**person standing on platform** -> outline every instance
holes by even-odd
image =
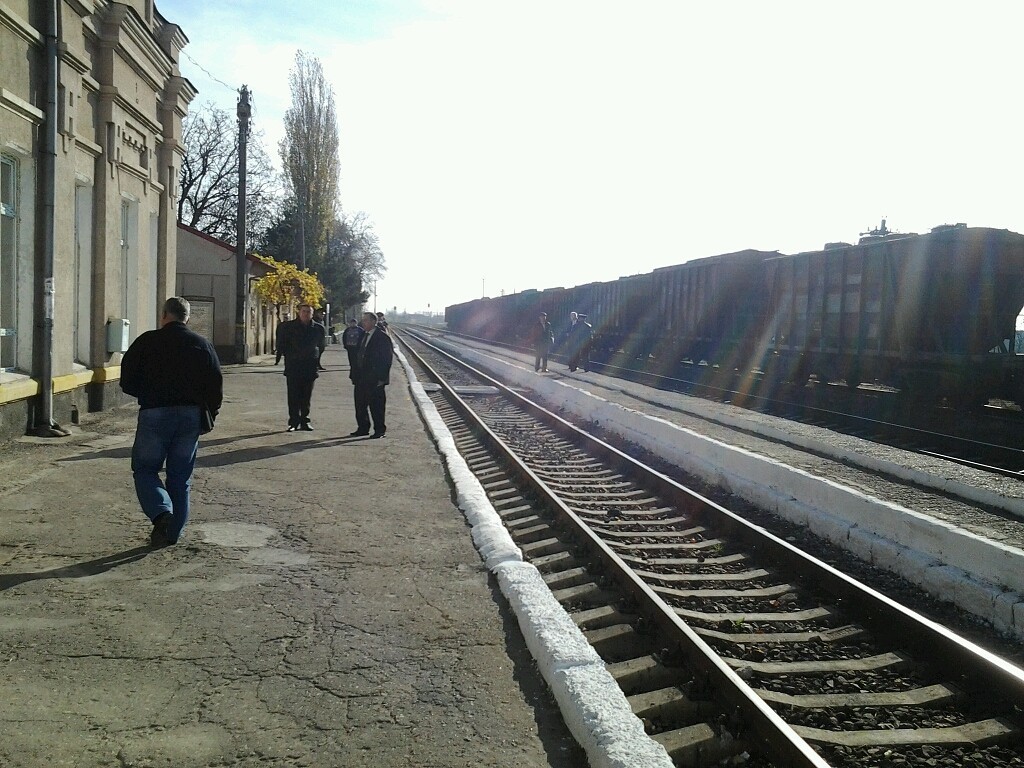
[[[327,333],[323,310],[318,309],[314,313],[313,322],[324,328],[324,338],[319,348],[319,353],[317,359],[317,371],[326,371],[321,362],[322,355],[325,349]]]
[[[551,347],[554,341],[554,335],[551,324],[547,319],[547,313],[541,312],[537,322],[533,323],[527,337],[535,352],[535,371],[547,371],[547,362]]]
[[[361,341],[365,332],[359,325],[354,317],[348,320],[348,326],[342,334],[342,343],[346,350],[348,357],[350,369],[349,379],[355,384],[355,379],[358,349]]]
[[[325,326],[313,322],[313,310],[310,304],[299,304],[298,317],[280,324],[277,332],[276,365],[284,358],[285,362],[284,374],[286,379],[289,416],[288,431],[313,431],[309,417],[314,384],[318,376],[318,357],[324,344]]]
[[[189,518],[191,480],[197,453],[199,434],[210,430],[222,404],[222,375],[218,358],[211,342],[186,327],[190,314],[190,303],[181,297],[171,297],[164,304],[159,328],[142,334],[130,345],[121,362],[120,388],[138,399],[140,408],[131,458],[135,489],[143,511],[153,524],[150,540],[152,546],[168,546],[177,543]],[[159,473],[165,467],[166,485],[162,482]],[[209,417],[204,428],[204,411]]]
[[[581,315],[574,311],[570,313],[570,324],[566,332],[564,345],[568,360],[568,368],[570,372],[575,372],[582,362],[585,371],[589,370],[589,354],[592,343],[592,326],[586,322],[586,315]]]
[[[380,328],[384,330],[384,332],[390,334],[388,324],[386,320],[383,312],[376,312],[376,325]]]
[[[365,312],[362,316],[361,326],[364,332],[357,354],[354,394],[357,428],[349,437],[365,436],[370,434],[371,420],[374,431],[371,437],[375,439],[384,438],[386,431],[385,411],[386,407],[386,387],[389,383],[389,376],[393,358],[393,343],[386,330],[379,325],[377,316],[372,312]]]
[[[591,351],[593,344],[593,327],[588,321],[588,315],[579,313],[578,317],[580,328],[578,331],[580,343],[580,352],[577,364],[582,366],[585,372],[589,372],[591,365]]]

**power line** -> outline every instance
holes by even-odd
[[[181,52],[190,62],[204,73],[211,79],[217,83],[227,88],[237,94],[239,90],[237,87],[229,85],[217,77],[207,69],[197,62],[193,57],[183,50]]]

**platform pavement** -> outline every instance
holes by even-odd
[[[411,402],[404,375],[397,364],[389,390],[388,435],[384,440],[349,439],[354,423],[344,355],[331,346],[313,397],[313,433],[286,433],[285,382],[271,359],[225,369],[225,406],[215,431],[202,439],[193,492],[194,516],[178,546],[154,551],[147,547],[149,527],[134,498],[129,463],[135,408],[94,415],[69,439],[41,444],[31,439],[0,447],[0,766],[438,766],[549,766],[575,768],[586,764],[538,677],[513,618],[473,547],[463,516],[455,506],[438,456]]]

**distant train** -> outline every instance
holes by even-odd
[[[492,341],[519,344],[541,311],[546,311],[558,332],[572,310],[587,314],[596,332],[592,356],[599,363],[637,367],[666,375],[713,378],[733,388],[764,389],[784,382],[799,385],[814,377],[821,382],[886,385],[915,396],[941,398],[955,404],[983,403],[993,398],[1024,403],[1024,357],[1016,342],[1016,323],[1024,305],[1024,235],[1004,230],[945,224],[924,235],[892,233],[883,226],[864,235],[857,244],[828,243],[823,250],[790,255],[750,250],[704,258],[613,281],[479,299],[445,308],[448,330]]]

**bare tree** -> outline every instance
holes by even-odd
[[[182,141],[185,151],[179,177],[178,221],[232,244],[235,240],[238,193],[238,122],[224,110],[208,102],[198,110],[190,113],[184,122]],[[246,248],[251,250],[262,233],[271,223],[279,197],[280,180],[261,141],[261,133],[252,133],[248,144],[246,201],[247,215]]]
[[[325,265],[327,257],[327,243],[335,213],[339,206],[338,189],[340,167],[338,131],[333,88],[326,82],[320,60],[299,50],[289,78],[292,102],[284,117],[285,137],[281,140],[279,148],[286,179],[297,205],[300,225],[299,250],[300,266],[318,269]]]

